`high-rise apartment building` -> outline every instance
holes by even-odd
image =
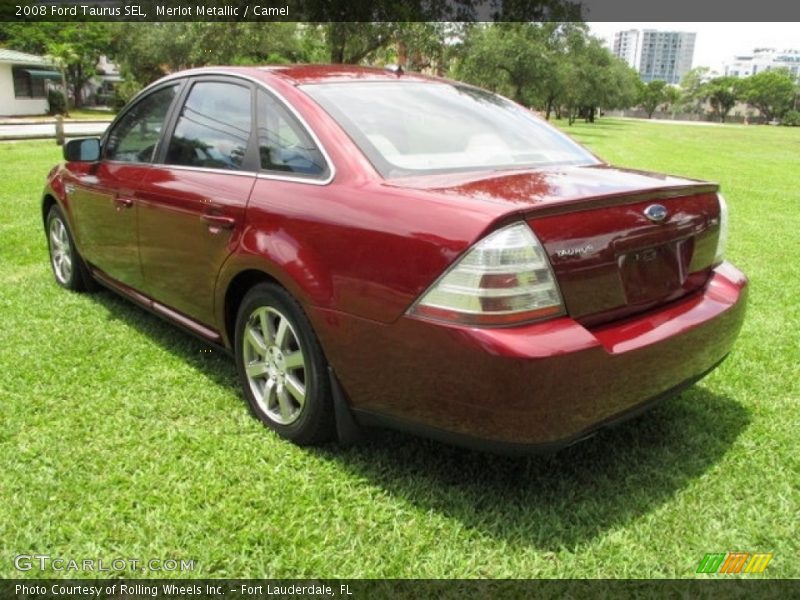
[[[740,78],[748,77],[760,72],[782,68],[787,69],[796,78],[800,77],[800,51],[793,49],[779,51],[771,48],[755,48],[752,53],[745,55],[738,55],[724,65],[725,75]]]
[[[614,54],[625,61],[638,72],[643,81],[663,80],[673,84],[678,84],[685,73],[691,69],[693,57],[696,33],[688,32],[645,30],[633,30],[619,31],[615,34],[612,50]]]

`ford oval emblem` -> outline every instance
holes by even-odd
[[[668,215],[666,207],[660,204],[653,204],[644,209],[644,214],[650,221],[659,223],[664,221]]]

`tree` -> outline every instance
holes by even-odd
[[[63,106],[63,114],[69,117],[68,103],[67,99],[68,97],[67,72],[68,64],[77,58],[70,44],[61,44],[53,43],[48,46],[48,53],[46,57],[50,62],[58,68],[61,74],[61,78]]]
[[[704,88],[714,113],[718,115],[720,122],[724,123],[728,113],[733,107],[738,99],[740,84],[740,80],[734,77],[718,77],[709,81]]]
[[[123,71],[130,74],[131,79],[146,84],[170,72],[186,68],[217,64],[269,64],[299,62],[321,62],[327,58],[322,51],[323,44],[317,31],[313,25],[275,22],[264,23],[220,22],[157,22],[153,23],[124,23],[119,30],[114,41],[113,54]]]
[[[657,107],[665,101],[666,95],[665,89],[668,84],[662,80],[654,80],[644,85],[641,89],[639,99],[639,104],[646,112],[650,120]]]
[[[325,37],[329,50],[329,58],[331,63],[357,64],[378,50],[383,48],[395,39],[399,23],[391,22],[366,23],[362,22],[332,22],[324,25]]]
[[[767,121],[779,119],[792,108],[795,95],[794,81],[790,72],[785,69],[763,71],[742,81],[742,97],[749,104],[758,109]]]
[[[570,125],[580,116],[590,122],[594,120],[598,107],[615,108],[628,106],[634,102],[637,76],[626,64],[611,55],[599,40],[589,35],[587,26],[582,23],[526,23],[479,24],[469,28],[463,42],[458,48],[458,59],[454,72],[455,77],[477,84],[508,96],[525,105],[543,109],[548,120],[554,109],[560,116],[561,108],[566,108]]]
[[[597,108],[626,108],[635,102],[638,89],[639,78],[635,71],[610,53],[598,38],[588,37],[581,53],[578,54],[577,62],[579,79],[577,83],[579,115],[589,122],[594,122]]]
[[[709,67],[697,67],[686,73],[682,79],[680,86],[682,93],[682,97],[681,102],[683,110],[690,113],[703,114],[705,111],[705,105],[707,88],[704,86],[710,71]]]
[[[460,24],[432,22],[409,22],[399,23],[394,35],[393,44],[387,49],[385,62],[393,62],[413,71],[421,71],[428,69],[439,75],[443,75],[447,66],[446,62],[448,57],[448,40],[460,34],[462,29]]]
[[[674,119],[674,113],[675,109],[679,104],[682,97],[680,89],[672,85],[667,85],[664,89],[664,97],[662,109],[665,113],[672,109],[672,116]]]
[[[608,85],[606,92],[606,100],[602,108],[613,109],[625,109],[636,104],[639,93],[639,88],[641,81],[638,73],[625,62],[625,61],[615,58],[610,65]]]
[[[34,23],[3,23],[0,31],[0,35],[8,46],[22,51],[50,55],[62,72],[72,93],[74,106],[79,107],[83,104],[83,88],[96,74],[96,64],[101,54],[109,54],[112,38],[112,29],[108,23],[97,22],[67,23],[38,22]]]
[[[547,57],[548,51],[541,26],[533,23],[499,23],[492,25],[478,25],[470,30],[461,49],[461,59],[454,73],[458,78],[508,96],[519,103],[529,106],[534,105],[544,94],[541,82],[551,77],[553,64]]]

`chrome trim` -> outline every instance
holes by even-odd
[[[327,185],[332,181],[333,177],[332,175],[323,180],[321,179],[305,178],[277,175],[273,175],[267,172],[262,172],[260,171],[255,174],[258,179],[262,179],[291,182],[296,183],[303,183],[322,186]],[[330,160],[327,160],[328,164],[332,164]],[[333,174],[333,169],[331,169],[331,170]]]
[[[204,167],[197,167],[185,165],[175,165],[167,163],[150,164],[157,168],[161,168],[174,169],[186,171],[191,171],[206,172],[216,174],[238,175],[239,176],[255,177],[258,173],[253,171],[233,170]]]
[[[208,75],[243,79],[261,87],[276,98],[300,123],[318,147],[329,168],[329,175],[324,179],[315,179],[303,177],[295,177],[284,175],[274,175],[268,172],[255,172],[256,177],[260,179],[268,179],[322,186],[330,184],[333,180],[337,172],[336,166],[322,143],[314,131],[303,117],[286,99],[283,95],[269,85],[254,77],[244,74],[218,70],[211,68],[207,70],[202,68],[183,71],[169,75],[154,82],[141,91],[131,102],[135,101],[141,95],[145,94],[151,88],[165,83],[174,79],[189,78]],[[232,171],[183,166],[182,168],[205,170],[224,173],[234,173]],[[163,164],[162,166],[173,167],[175,166]],[[238,173],[254,173],[238,171]]]

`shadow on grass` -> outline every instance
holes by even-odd
[[[593,123],[588,123],[581,119],[575,120],[573,127],[579,128],[588,127],[602,129],[619,129],[631,126],[628,122],[617,120],[608,120],[608,118],[601,117],[596,119]],[[554,125],[561,126],[567,131],[570,127],[566,118],[565,118],[560,121],[551,119],[550,123]]]
[[[542,550],[554,551],[590,540],[602,532],[655,510],[719,461],[750,421],[747,411],[736,402],[697,386],[633,421],[602,431],[591,439],[551,455],[522,458],[501,457],[455,448],[434,442],[388,432],[360,446],[343,450],[320,450],[320,454],[384,488],[388,492],[414,504],[459,520],[469,529],[500,538],[513,545],[531,545]]]
[[[567,129],[562,130],[567,134],[579,141],[588,138],[605,138],[609,137],[609,134],[602,131],[597,131],[589,130],[585,128],[577,129]]]
[[[512,546],[529,546],[552,551],[586,542],[606,531],[653,511],[718,463],[751,420],[746,410],[738,403],[698,385],[634,420],[599,432],[595,437],[552,455],[512,458],[465,450],[404,434],[386,431],[375,432],[364,443],[348,448],[331,446],[306,450],[319,458],[340,464],[348,472],[379,486],[391,495],[425,509],[456,519],[475,532],[503,539]],[[113,294],[105,291],[92,295],[92,299],[107,310],[110,318],[121,320],[201,371],[217,384],[239,390],[233,359]]]
[[[146,335],[153,341],[169,352],[185,360],[188,364],[202,372],[215,384],[228,387],[239,387],[234,363],[231,357],[209,344],[197,338],[113,292],[103,288],[87,296],[104,309],[109,320],[118,320]]]

